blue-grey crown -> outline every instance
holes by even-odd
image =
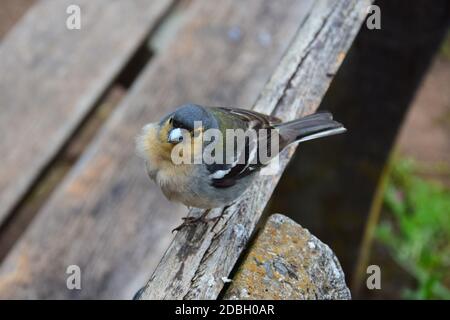
[[[172,117],[172,126],[182,128],[188,130],[193,130],[196,122],[201,121],[204,130],[212,128],[217,128],[217,122],[213,115],[205,108],[199,105],[193,104],[185,104],[177,108],[173,113],[172,113],[163,119],[162,122],[166,121],[168,117]]]

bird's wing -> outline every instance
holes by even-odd
[[[225,113],[233,116],[238,118],[244,122],[252,126],[259,128],[271,127],[273,125],[281,123],[281,120],[276,117],[270,115],[266,115],[261,113],[250,110],[238,108],[234,108],[218,107],[217,109],[221,110]]]
[[[224,127],[233,129],[240,128],[246,130],[254,130],[257,136],[246,135],[244,145],[237,149],[234,157],[235,161],[233,163],[219,164],[212,164],[207,167],[211,174],[211,185],[217,188],[225,188],[233,186],[240,179],[256,172],[267,163],[261,163],[259,156],[258,147],[267,141],[270,141],[270,135],[274,125],[281,122],[278,118],[249,110],[236,108],[230,108],[218,107],[213,111],[221,113],[219,117],[224,124]],[[266,129],[267,135],[260,135],[261,129]]]

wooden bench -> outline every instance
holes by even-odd
[[[226,210],[224,217],[216,223],[185,229],[173,236],[170,231],[188,211],[183,206],[168,202],[157,187],[148,180],[142,164],[134,153],[134,138],[144,124],[160,118],[175,106],[188,102],[210,105],[249,107],[261,112],[273,114],[285,120],[314,112],[318,107],[364,20],[370,0],[251,0],[243,2],[228,0],[217,2],[204,0],[180,1],[163,0],[105,1],[42,1],[34,6],[0,44],[0,105],[4,110],[0,119],[1,146],[7,155],[0,170],[0,226],[14,217],[14,209],[48,166],[92,111],[138,50],[149,41],[161,41],[165,43],[141,71],[122,100],[75,164],[43,205],[0,265],[0,298],[130,298],[147,282],[139,297],[143,299],[175,298],[217,298],[223,287],[223,282],[210,280],[228,276],[249,240],[281,175],[261,177],[240,202]],[[74,2],[81,4],[84,24],[80,32],[65,29],[65,8]],[[71,265],[78,265],[82,272],[82,290],[68,290],[66,286],[66,268]],[[283,169],[296,149],[292,146],[280,157]],[[175,23],[179,32],[172,32]]]
[[[268,1],[253,0],[244,6],[234,1],[223,1],[219,4],[208,1],[193,2],[187,13],[189,19],[169,46],[148,65],[130,91],[78,162],[39,213],[15,247],[3,262],[0,272],[2,280],[1,294],[11,297],[105,298],[110,297],[130,298],[145,282],[171,240],[171,229],[186,212],[184,207],[166,201],[157,187],[150,183],[134,150],[134,137],[145,122],[159,118],[173,107],[188,101],[214,105],[251,106],[290,43],[299,26],[299,22],[305,19],[314,1],[284,0],[276,5]],[[80,291],[65,289],[66,267],[75,263],[83,270],[84,288]]]
[[[225,283],[219,279],[227,278],[246,245],[284,169],[297,146],[292,144],[280,157],[281,170],[277,175],[261,176],[237,203],[225,209],[223,219],[219,219],[216,223],[182,230],[178,233],[140,296],[141,299],[216,299]],[[252,109],[267,114],[272,114],[285,121],[292,120],[300,116],[312,113],[317,109],[332,79],[329,75],[336,73],[361,25],[371,1],[316,1],[309,9],[308,14],[302,22],[289,48],[256,102]],[[210,216],[221,215],[223,209],[214,209]],[[190,214],[201,214],[195,208]]]
[[[87,0],[75,1],[81,7],[83,14],[83,28],[77,32],[66,29],[66,9],[74,1],[64,0],[62,1],[43,1],[36,4],[2,42],[0,48],[0,103],[2,110],[0,121],[2,164],[0,168],[0,227],[15,206],[38,178],[43,169],[48,165],[120,73],[124,66],[171,4],[171,0],[143,1],[91,1]]]

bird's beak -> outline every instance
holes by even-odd
[[[181,129],[179,128],[175,128],[171,130],[168,135],[168,142],[174,144],[178,143],[182,141],[183,141],[183,134]]]

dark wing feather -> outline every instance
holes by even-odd
[[[208,168],[212,174],[218,170],[229,170],[222,178],[211,178],[211,185],[217,188],[225,188],[233,186],[240,179],[256,172],[265,165],[260,162],[258,158],[258,150],[252,150],[262,143],[258,134],[257,140],[252,142],[248,137],[246,137],[244,149],[237,152],[242,152],[241,156],[243,160],[233,166],[229,164],[225,164],[219,165],[215,164],[208,166]],[[279,119],[275,117],[244,109],[219,107],[218,109],[222,111],[226,115],[234,118],[238,121],[247,124],[247,130],[251,129],[256,131],[258,133],[260,129],[268,129],[269,135],[265,138],[270,137],[271,128],[272,130],[274,125],[281,123]],[[255,153],[256,155],[256,161],[251,162],[250,156]]]
[[[250,110],[238,108],[232,108],[218,107],[217,109],[223,110],[227,113],[235,116],[239,118],[243,121],[257,126],[262,128],[266,127],[270,127],[277,124],[281,123],[281,120],[276,117],[270,115],[266,115],[261,113]]]

